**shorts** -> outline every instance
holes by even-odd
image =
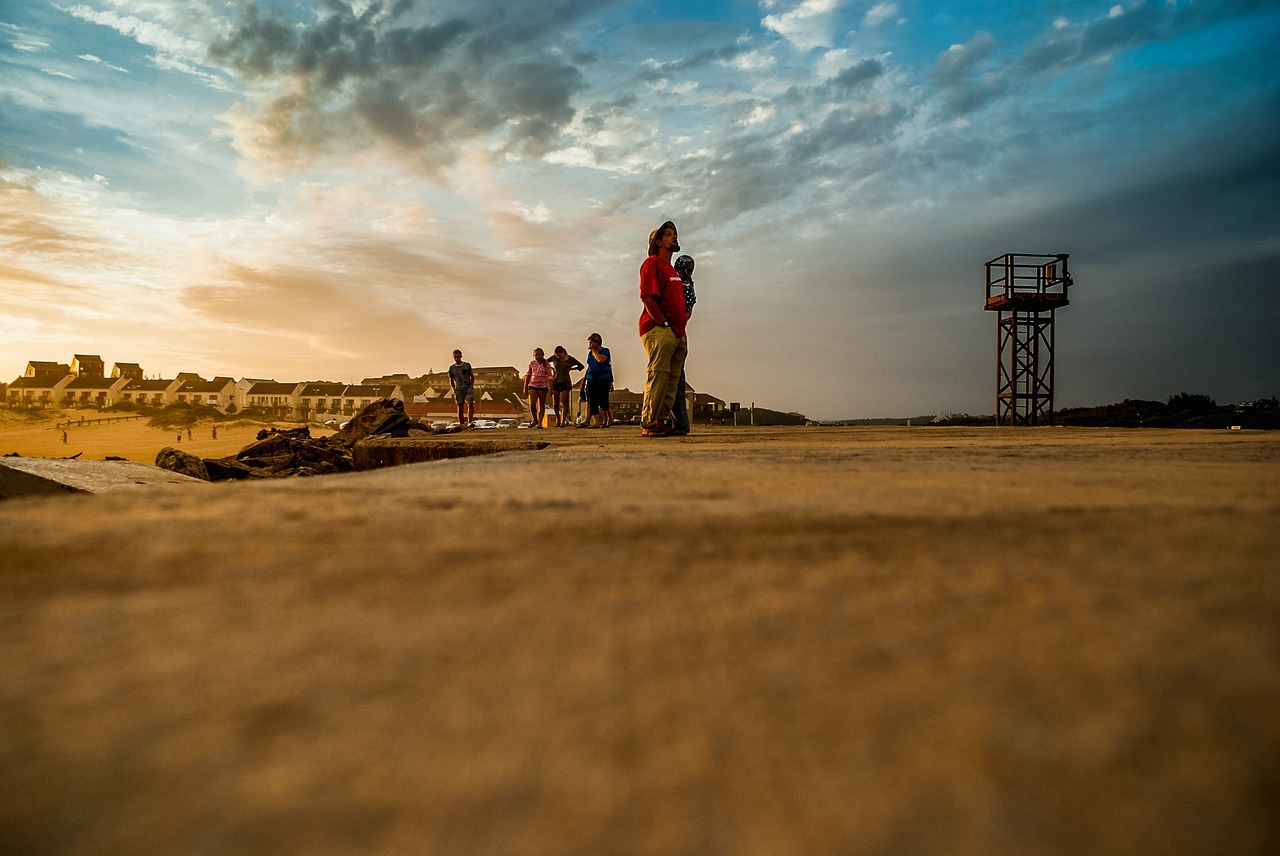
[[[461,404],[468,400],[474,400],[475,397],[473,387],[468,387],[464,389],[457,387],[454,391],[456,404]]]
[[[593,416],[601,411],[610,411],[610,405],[609,395],[612,379],[599,379],[589,378],[586,383],[588,398],[590,405],[590,412]]]
[[[573,385],[571,381],[554,381],[551,388],[555,391],[570,391]]]

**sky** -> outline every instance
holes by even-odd
[[[637,278],[650,231],[669,218],[679,226],[682,251],[694,257],[698,302],[689,327],[689,383],[730,401],[828,419],[996,412],[996,314],[984,311],[984,262],[1005,253],[1069,253],[1074,286],[1055,323],[1055,402],[1058,409],[1193,392],[1227,403],[1280,395],[1280,8],[1279,0],[897,0],[691,0],[669,4],[592,0],[0,0],[0,380],[21,376],[29,359],[69,362],[75,353],[140,364],[148,376],[200,375],[357,382],[364,377],[443,370],[456,346],[474,366],[526,366],[533,348],[562,344],[581,359],[588,334],[599,331],[614,354],[618,386],[644,387]]]

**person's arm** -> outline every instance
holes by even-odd
[[[667,322],[665,314],[662,310],[660,302],[655,296],[647,295],[642,295],[641,300],[649,315],[657,324],[662,325]]]
[[[644,307],[650,318],[660,325],[664,324],[668,320],[657,295],[661,294],[661,284],[658,279],[658,273],[657,260],[653,257],[649,257],[641,267],[640,274],[640,298]]]
[[[575,370],[583,370],[587,367],[575,357],[569,356],[572,363],[570,367],[570,371]]]

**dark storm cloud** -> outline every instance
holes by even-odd
[[[343,3],[327,2],[323,17],[298,23],[263,13],[255,2],[244,6],[231,32],[211,45],[208,56],[265,93],[251,108],[255,142],[260,148],[293,157],[300,151],[330,151],[367,144],[371,137],[415,154],[428,169],[450,164],[459,144],[472,137],[499,132],[508,152],[535,156],[551,148],[575,114],[571,99],[586,86],[582,73],[556,51],[551,29],[597,6],[589,3],[510,3],[500,9],[460,4],[449,14],[446,3],[433,5],[428,12],[439,16],[423,24],[407,21],[416,10],[413,2],[374,3],[358,14]]]

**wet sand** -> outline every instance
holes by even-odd
[[[1257,432],[961,429],[718,429],[656,442],[622,429],[536,431],[552,448],[320,478],[0,502],[0,838],[15,853],[905,854],[1268,853],[1280,848],[1280,580],[1280,434]]]

